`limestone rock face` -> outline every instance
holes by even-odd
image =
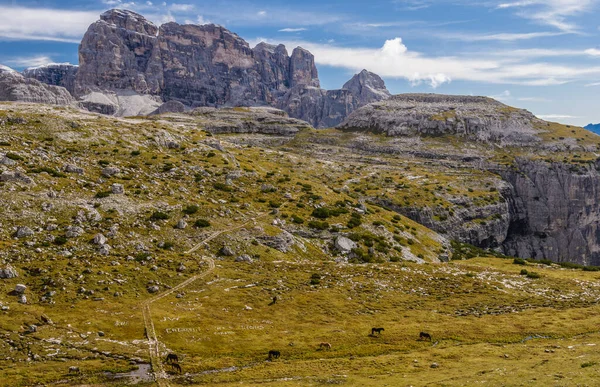
[[[600,266],[600,244],[598,238],[600,234],[600,207],[598,196],[600,189],[600,175],[597,170],[600,166],[600,161],[588,166],[585,171],[573,172],[568,165],[560,163],[549,164],[541,161],[517,159],[517,169],[509,169],[500,173],[511,186],[511,194],[508,201],[511,221],[507,237],[504,243],[504,250],[508,254],[525,258],[548,259],[555,261],[567,260],[585,265]]]
[[[158,94],[161,90],[163,83],[163,75],[158,47],[157,27],[140,15],[129,11],[117,10],[110,10],[100,15],[100,20],[91,25],[84,36],[79,48],[79,69],[77,73],[75,88],[75,94],[79,96],[87,94],[92,91],[98,91],[120,89],[128,89],[147,94]]]
[[[34,79],[25,78],[20,74],[13,70],[5,66],[0,66],[0,101],[14,101],[49,104],[60,105],[70,105],[73,101],[72,96],[65,88],[46,84]]]
[[[201,107],[270,106],[279,108],[289,113],[291,117],[303,119],[318,127],[336,126],[353,110],[367,103],[381,100],[389,95],[382,80],[374,74],[364,71],[352,79],[344,90],[326,91],[321,89],[314,57],[310,52],[300,47],[295,48],[290,56],[284,46],[261,43],[252,49],[242,38],[223,27],[212,24],[204,25],[180,25],[173,22],[157,27],[142,16],[129,11],[111,10],[101,15],[101,19],[90,26],[79,48],[80,65],[75,82],[75,94],[82,99],[81,106],[96,112],[119,115],[135,115],[135,109],[123,109],[122,104],[126,102],[143,114],[151,104],[138,98],[134,103],[119,96],[126,92],[155,96],[166,102],[177,101],[190,108]],[[151,112],[157,112],[158,105]]]
[[[510,107],[487,97],[437,95],[433,94],[401,94],[382,101],[370,104],[355,111],[340,125],[341,129],[354,130],[361,130],[382,133],[392,136],[426,136],[457,135],[464,138],[484,142],[493,142],[502,145],[532,145],[539,141],[533,124],[539,120],[531,112]]]
[[[74,94],[75,88],[75,82],[78,69],[78,66],[66,63],[56,64],[55,63],[42,66],[29,68],[23,71],[23,76],[27,78],[32,78],[49,85],[64,87],[69,93]]]
[[[383,80],[376,74],[363,69],[359,74],[354,75],[343,87],[343,89],[348,90],[354,97],[356,108],[378,101],[384,100],[390,98],[391,94],[387,89]]]
[[[293,51],[290,61],[290,87],[301,85],[309,86],[319,88],[320,84],[314,57],[310,52],[300,47],[296,47]]]

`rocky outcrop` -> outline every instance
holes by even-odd
[[[111,10],[102,14],[99,20],[90,26],[84,36],[79,48],[79,68],[76,79],[75,94],[81,96],[93,91],[111,91],[123,89],[131,90],[144,94],[159,94],[163,84],[163,74],[158,47],[157,27],[140,15],[129,11],[119,10]]]
[[[391,93],[387,89],[383,80],[378,75],[363,69],[359,74],[354,75],[343,87],[343,89],[348,90],[353,96],[355,100],[355,108],[379,101],[387,99],[391,97]]]
[[[541,152],[550,157],[553,152],[565,150],[543,136],[549,125],[525,110],[516,109],[485,97],[409,94],[395,96],[387,100],[368,105],[353,112],[341,126],[344,130],[384,133],[412,144],[412,152],[394,139],[389,140],[385,153],[393,153],[396,147],[402,153],[415,152],[414,156],[434,160],[439,165],[444,164],[452,168],[474,168],[491,172],[487,184],[499,193],[500,200],[476,204],[466,196],[448,199],[455,205],[451,208],[416,207],[409,204],[396,205],[390,200],[383,198],[370,198],[376,203],[387,207],[455,240],[485,248],[493,248],[511,256],[573,262],[585,265],[600,265],[600,162],[558,162],[556,158],[549,157],[543,161],[538,157]],[[459,137],[460,151],[465,155],[462,159],[451,151],[425,147],[423,138],[450,135]],[[506,149],[509,155],[517,148],[519,157],[504,155],[504,160],[514,160],[509,163],[490,160],[482,150],[482,143],[490,149]],[[572,148],[582,151],[597,148],[592,144],[571,144]],[[363,151],[382,151],[378,149],[361,147]]]
[[[534,127],[536,123],[541,121],[528,111],[510,107],[487,97],[455,96],[428,94],[402,94],[363,107],[355,111],[340,125],[340,129],[367,131],[385,134],[389,136],[430,136],[457,135],[466,139],[487,142],[493,142],[502,145],[531,145],[540,142]]]
[[[69,91],[69,93],[74,94],[75,88],[75,82],[78,69],[78,66],[67,63],[61,63],[59,64],[53,63],[42,66],[29,68],[23,71],[23,76],[27,78],[32,78],[46,84],[63,87]]]
[[[303,85],[294,87],[289,91],[279,103],[279,108],[287,111],[293,117],[299,118],[308,122],[315,127],[319,128],[334,127],[340,124],[351,113],[358,108],[367,104],[387,99],[391,96],[382,79],[373,73],[363,70],[344,85],[343,89],[337,90],[324,90],[317,87]]]
[[[65,88],[46,84],[34,79],[25,78],[20,74],[13,70],[5,66],[0,66],[0,101],[14,101],[49,104],[60,105],[70,105],[73,101],[72,96]]]
[[[195,109],[191,114],[201,121],[204,129],[212,133],[218,134],[227,133],[255,133],[285,136],[293,136],[301,130],[311,128],[306,122],[297,119],[289,118],[285,112],[273,108],[261,107],[250,107],[224,108],[220,109],[203,107]]]
[[[223,27],[212,24],[200,25],[169,23],[157,27],[142,16],[129,11],[111,10],[102,14],[100,20],[90,26],[79,48],[80,67],[77,73],[74,90],[76,95],[87,101],[81,105],[97,112],[119,113],[121,109],[118,99],[115,104],[98,102],[101,98],[91,93],[107,94],[105,99],[114,100],[112,96],[127,91],[142,95],[156,96],[166,102],[177,101],[191,108],[200,107],[268,106],[281,108],[295,118],[303,119],[318,127],[336,126],[357,107],[389,97],[381,78],[365,70],[348,82],[344,90],[326,91],[321,89],[314,57],[310,52],[300,47],[295,48],[290,56],[284,46],[261,43],[252,49],[243,39]]]
[[[294,50],[290,59],[290,87],[301,85],[306,86],[319,88],[320,84],[316,67],[314,57],[310,52],[300,47],[294,48]]]

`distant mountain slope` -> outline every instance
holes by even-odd
[[[588,124],[588,125],[584,127],[586,129],[590,131],[600,135],[600,124]]]

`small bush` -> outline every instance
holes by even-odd
[[[165,242],[164,242],[161,248],[165,250],[169,250],[171,249],[176,245],[173,242],[169,241]]]
[[[598,364],[597,362],[591,361],[590,362],[586,362],[581,364],[581,368],[585,368],[594,366]]]
[[[360,226],[362,223],[362,219],[361,215],[357,213],[353,213],[351,216],[350,220],[348,221],[347,226],[349,228],[354,228]]]
[[[317,208],[312,212],[311,216],[321,219],[327,219],[330,215],[329,210],[325,207],[320,207],[322,208]]]
[[[536,279],[541,278],[541,275],[535,272],[528,272],[526,275],[527,278]]]
[[[528,273],[529,272],[525,269],[523,269],[520,271],[520,275],[527,275]]]
[[[142,153],[138,150],[135,150],[131,152],[131,156],[138,156]]]
[[[583,271],[594,272],[600,271],[600,267],[594,266],[585,266],[583,269]]]
[[[24,159],[23,157],[17,154],[9,152],[5,156],[10,159],[16,161],[23,161]]]
[[[324,221],[310,221],[308,224],[309,227],[314,229],[321,230],[327,230],[329,227],[329,223]]]
[[[56,245],[61,246],[66,244],[68,240],[65,236],[59,236],[55,238],[53,242]]]
[[[204,219],[199,219],[195,221],[194,226],[194,227],[199,228],[203,228],[210,227],[211,225],[209,221]]]
[[[233,189],[229,186],[225,184],[220,182],[217,182],[213,184],[213,187],[218,190],[226,192],[231,192]]]
[[[199,206],[195,205],[188,205],[181,211],[185,214],[190,215],[197,213],[199,210]]]
[[[155,211],[150,217],[150,220],[156,221],[157,220],[164,220],[169,219],[169,215],[163,212],[159,211]]]
[[[282,203],[281,202],[273,201],[275,200],[270,200],[269,203],[269,207],[273,208],[277,208],[281,207]]]
[[[209,152],[207,155],[208,159],[209,158],[216,156],[216,153],[214,152]]]
[[[513,261],[513,264],[520,265],[526,265],[526,261],[523,259],[519,258],[515,258]]]
[[[312,285],[316,285],[320,284],[321,276],[317,273],[315,273],[311,275],[310,284]]]
[[[302,224],[304,223],[304,219],[294,214],[291,217],[292,222],[298,224]]]
[[[108,197],[112,194],[111,193],[110,191],[100,191],[102,192],[97,192],[94,197],[99,199]]]

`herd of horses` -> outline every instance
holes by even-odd
[[[165,364],[169,365],[173,370],[175,372],[182,373],[182,369],[179,363],[179,359],[177,355],[173,353],[169,353],[165,360]],[[267,360],[277,359],[281,356],[281,352],[277,350],[271,350],[268,352],[268,356]],[[419,340],[427,340],[432,341],[432,337],[429,333],[425,332],[419,332]],[[375,337],[377,333],[377,335],[381,335],[381,331],[382,332],[386,330],[383,328],[372,328],[370,336]],[[332,349],[332,345],[327,342],[321,342],[318,346],[319,349],[323,349],[328,350]],[[73,367],[69,367],[69,373],[80,373],[79,367],[71,366]]]
[[[169,353],[166,358],[165,363],[172,367],[174,371],[181,373],[182,371],[179,361],[178,356],[172,353]],[[281,356],[281,352],[277,350],[271,350],[268,352],[268,356],[267,360],[272,361],[273,359],[277,359]],[[419,332],[419,340],[425,340],[432,341],[432,335],[426,332]],[[382,328],[372,328],[370,336],[374,337],[381,334],[386,329]],[[319,349],[323,349],[328,350],[332,349],[332,345],[327,342],[321,342],[318,346]]]

